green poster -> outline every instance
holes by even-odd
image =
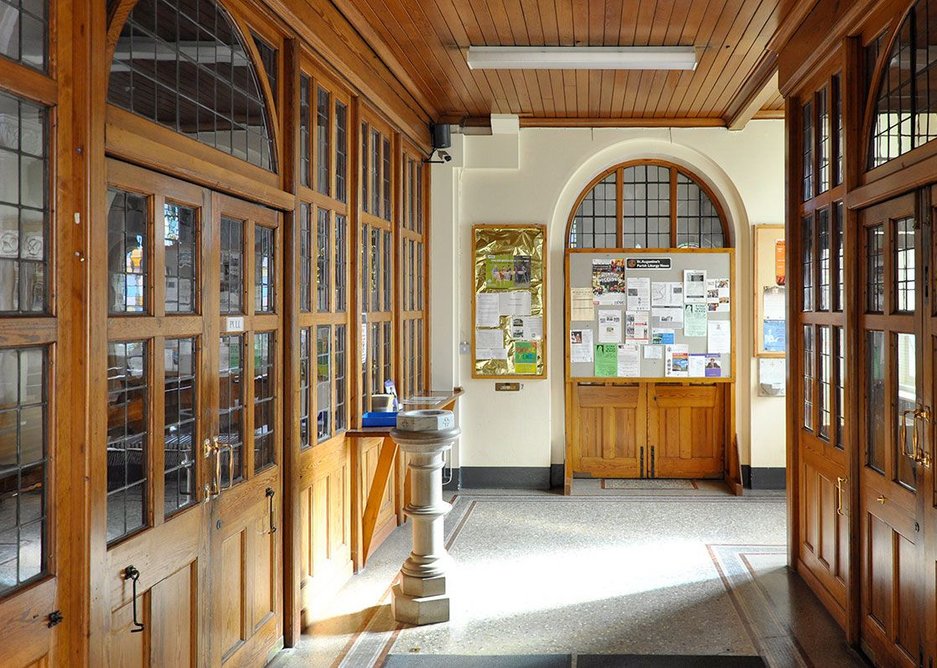
[[[503,254],[505,255],[491,255],[486,258],[485,263],[485,287],[489,289],[511,289],[515,287],[515,264],[513,255]]]
[[[707,336],[707,323],[708,319],[707,306],[704,302],[703,304],[686,304],[684,314],[684,336],[689,337],[703,337]]]
[[[617,362],[618,348],[617,344],[595,344],[594,367],[594,372],[596,377],[617,377]]]
[[[530,341],[514,341],[514,361],[515,373],[520,374],[537,374],[537,346],[536,342]]]

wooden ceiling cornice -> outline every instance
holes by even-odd
[[[451,122],[498,113],[517,114],[524,125],[634,125],[641,119],[658,124],[670,118],[682,125],[729,125],[751,117],[773,117],[783,110],[783,100],[775,91],[763,92],[772,83],[777,60],[771,44],[790,39],[797,27],[789,25],[808,13],[815,1],[779,0],[507,0],[477,0],[471,3],[454,0],[331,0],[430,117]],[[635,71],[472,71],[465,62],[465,51],[469,45],[566,46],[695,45],[702,55],[695,72]],[[759,110],[750,106],[767,99]]]

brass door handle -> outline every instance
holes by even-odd
[[[917,408],[902,411],[900,417],[899,434],[899,438],[901,445],[902,453],[907,457],[916,460],[917,452],[914,446],[916,437],[916,418]],[[914,430],[912,437],[912,446],[909,451],[907,440],[907,423],[906,419],[908,415],[912,415],[912,426]]]
[[[876,501],[881,504],[884,505],[886,500],[886,497],[883,495],[881,495],[877,497]]]
[[[931,412],[929,407],[921,406],[915,411],[914,416],[915,421],[914,428],[914,434],[912,438],[915,455],[914,460],[928,469],[931,467],[932,458],[931,449],[929,443],[926,450],[920,446],[920,440],[917,429],[917,420],[921,420],[929,423],[931,419]]]
[[[847,478],[840,476],[836,480],[837,502],[836,513],[840,516],[845,516],[843,500],[843,485],[847,482]]]
[[[218,451],[216,440],[206,438],[203,442],[203,455],[205,460],[214,455],[214,463],[211,480],[205,484],[205,491],[206,501],[217,497],[220,492],[220,455]]]
[[[233,488],[233,447],[230,443],[221,444],[219,436],[214,436],[213,441],[218,453],[217,467],[217,475],[219,492]],[[228,469],[229,473],[228,486],[222,486],[221,479],[221,454],[223,450],[228,450],[229,461],[229,465]]]

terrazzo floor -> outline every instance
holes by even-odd
[[[319,611],[297,648],[282,651],[271,664],[275,668],[299,666],[381,666],[388,655],[569,655],[592,654],[624,654],[761,656],[769,666],[862,666],[865,662],[847,647],[840,630],[804,585],[785,568],[785,506],[783,494],[731,496],[714,484],[687,488],[609,489],[577,483],[577,495],[569,498],[547,493],[508,493],[492,490],[468,490],[452,496],[453,509],[446,520],[446,543],[452,559],[448,582],[451,599],[451,621],[424,627],[397,626],[390,612],[390,588],[409,549],[409,526],[398,528],[326,608]]]

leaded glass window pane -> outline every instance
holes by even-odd
[[[42,575],[47,569],[48,536],[47,459],[48,454],[47,437],[48,401],[46,385],[47,371],[46,352],[44,348],[23,348],[19,349],[0,349],[0,597]]]
[[[7,58],[40,71],[45,71],[47,67],[48,34],[49,30],[47,0],[0,0],[0,55]]]
[[[311,385],[310,366],[311,362],[310,353],[310,328],[301,328],[300,333],[300,353],[299,357],[300,387],[299,415],[300,427],[300,448],[305,449],[311,445],[310,434],[310,389]]]
[[[321,441],[330,437],[332,432],[331,417],[331,392],[332,386],[331,382],[332,374],[331,327],[327,325],[316,326],[316,400],[317,422],[317,440]]]
[[[276,382],[275,363],[275,332],[261,332],[254,334],[254,382],[253,386],[254,418],[254,471],[258,472],[275,463]]]
[[[167,202],[164,206],[164,238],[163,242],[165,251],[165,312],[170,313],[195,313],[197,251],[196,236],[196,212],[193,208]]]
[[[112,342],[108,346],[107,383],[108,387],[107,434],[107,539],[108,544],[144,528],[146,522],[146,493],[148,474],[148,433],[149,389],[147,381],[147,364],[146,345],[144,341]]]
[[[316,239],[316,295],[317,311],[322,312],[329,312],[330,308],[331,282],[331,224],[331,212],[325,209],[317,209]]]
[[[108,220],[109,310],[110,314],[143,314],[147,306],[146,299],[147,277],[149,261],[147,256],[148,214],[147,198],[141,195],[111,188],[108,192],[109,207]]]
[[[196,503],[196,452],[195,447],[197,436],[196,369],[196,340],[192,338],[179,339],[167,339],[164,344],[164,434],[164,509],[166,517]]]
[[[316,188],[319,193],[330,195],[329,165],[331,150],[330,116],[331,94],[321,87],[317,87],[316,138]]]
[[[244,287],[243,264],[244,254],[243,221],[222,217],[221,221],[220,286],[220,305],[222,314],[242,313],[242,300]]]
[[[570,248],[613,248],[617,246],[616,173],[613,172],[599,183],[585,196],[577,210],[570,231],[568,243]]]
[[[219,419],[219,436],[222,484],[226,486],[243,479],[244,406],[242,353],[243,347],[243,335],[227,335],[220,338]]]
[[[276,272],[275,263],[275,229],[258,225],[254,227],[255,245],[255,264],[254,268],[255,280],[255,311],[259,313],[272,313],[275,309]]]
[[[44,108],[0,91],[0,313],[33,313],[47,311],[48,241],[48,154],[47,113]],[[2,15],[5,1],[0,0],[0,26],[4,25]],[[7,12],[18,11],[7,8]]]
[[[684,174],[677,173],[677,248],[721,248],[725,246],[722,220],[716,207],[707,193],[700,185]]]
[[[623,170],[622,213],[623,220],[622,235],[622,246],[628,248],[671,248],[670,230],[671,226],[671,168],[648,164],[628,167]]]

